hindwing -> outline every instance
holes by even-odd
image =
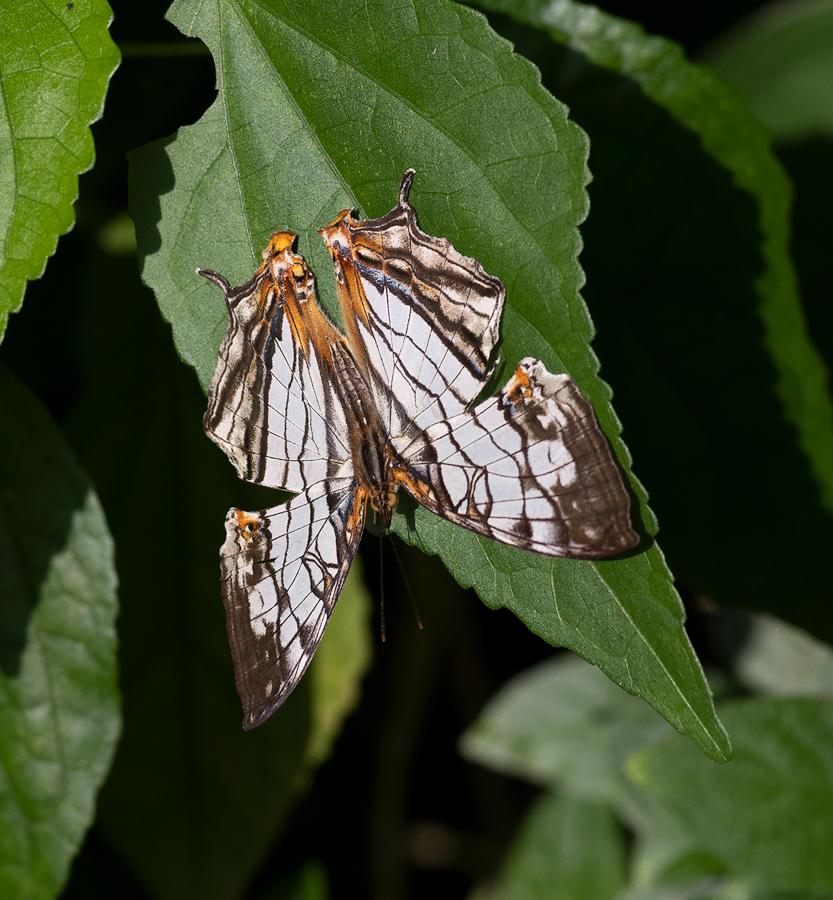
[[[244,729],[249,730],[263,722],[289,695],[304,673],[320,641],[356,553],[364,525],[364,498],[358,496],[354,479],[345,478],[320,482],[282,506],[254,513],[231,509],[226,520],[226,540],[221,550],[222,585],[227,617],[227,630],[234,663],[237,688],[244,707]]]

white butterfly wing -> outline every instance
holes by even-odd
[[[461,412],[477,397],[491,374],[493,352],[497,343],[506,290],[500,280],[486,273],[480,263],[459,253],[446,239],[430,236],[420,230],[408,195],[414,172],[410,170],[403,179],[397,207],[377,220],[355,221],[347,210],[321,233],[334,259],[337,286],[351,349],[373,392],[376,407],[393,442]]]
[[[524,359],[500,394],[469,410],[491,375],[505,295],[503,284],[442,239],[423,234],[408,200],[412,170],[402,180],[398,205],[381,219],[357,223],[347,211],[321,232],[332,254],[348,339],[333,327],[316,302],[313,275],[291,248],[294,235],[277,232],[264,253],[264,263],[249,282],[234,289],[215,272],[201,272],[225,291],[230,326],[222,345],[204,422],[205,431],[228,455],[244,479],[298,493],[286,505],[257,513],[229,511],[221,557],[227,624],[246,730],[263,722],[291,692],[310,662],[341,590],[362,533],[366,501],[391,477],[437,515],[500,541],[547,555],[594,558],[621,553],[639,540],[630,527],[628,495],[592,409],[568,375],[552,375],[539,360]]]
[[[248,481],[295,492],[337,473],[342,462],[350,458],[344,409],[333,386],[332,345],[345,341],[323,314],[315,299],[314,277],[301,258],[290,250],[294,234],[276,233],[263,255],[264,263],[247,283],[233,289],[223,277],[207,270],[199,271],[223,289],[229,314],[229,328],[221,347],[204,420],[204,431],[225,451],[242,478]]]
[[[234,664],[237,688],[244,706],[243,728],[249,730],[262,723],[291,693],[311,661],[341,591],[361,537],[364,521],[364,502],[358,496],[353,478],[343,478],[318,484],[279,507],[254,513],[231,509],[226,520],[226,541],[220,552],[228,635]]]
[[[437,515],[499,541],[549,556],[599,558],[626,551],[639,541],[630,525],[628,496],[592,408],[568,375],[552,375],[540,361],[529,358],[523,359],[502,391],[473,410],[434,424],[403,453],[406,467],[399,482],[420,502]]]

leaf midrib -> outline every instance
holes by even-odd
[[[339,52],[329,44],[316,39],[311,33],[287,18],[270,9],[265,8],[258,0],[252,0],[252,5],[258,8],[265,17],[273,19],[323,51],[373,85],[380,91],[397,100],[418,118],[437,131],[468,160],[473,167],[483,172],[483,180],[498,199],[514,224],[527,235],[533,245],[539,248],[549,263],[552,270],[556,270],[554,257],[531,230],[517,216],[511,206],[507,204],[499,190],[467,149],[451,136],[448,131],[434,120],[429,118],[399,92],[395,91]],[[269,67],[274,72],[278,82],[288,100],[299,115],[299,121],[307,124],[310,120],[296,100],[282,73],[265,53],[263,46],[244,11],[241,4],[232,0],[229,4],[234,7],[239,19],[251,36],[252,42]],[[323,156],[331,166],[333,172],[347,194],[354,198],[357,208],[364,214],[363,210],[355,195],[335,165],[331,163],[332,157],[321,141],[317,132],[307,126],[307,130],[321,150]],[[541,332],[539,327],[513,304],[510,304],[513,314],[518,316],[542,341],[548,348],[555,349],[551,339]],[[245,196],[240,183],[239,172],[234,151],[231,150],[241,199]],[[254,255],[255,249],[244,204],[244,214],[248,239]],[[572,297],[564,297],[568,308],[572,307],[579,298],[579,293],[576,287]],[[570,254],[574,265],[578,267],[578,259],[572,247]],[[552,119],[539,101],[538,105],[551,124]],[[492,31],[495,38],[509,46],[508,42]],[[568,127],[577,127],[574,122],[565,117]],[[547,93],[539,80],[538,87],[540,92]],[[231,148],[231,133],[227,131],[229,145]],[[222,62],[218,59],[218,69],[222,72]],[[502,79],[499,86],[509,87]],[[224,77],[221,73],[218,77],[224,85]],[[228,129],[228,116],[224,116],[227,129]],[[526,86],[518,85],[528,94]],[[575,232],[578,228],[578,223],[572,226]],[[589,348],[590,342],[585,338],[584,342]],[[225,98],[225,87],[221,92]],[[598,378],[598,364],[595,368]],[[489,59],[494,65],[494,58]],[[462,41],[462,36],[456,31]],[[218,15],[220,22],[222,17]]]

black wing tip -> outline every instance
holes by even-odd
[[[274,693],[270,692],[269,696],[261,695],[254,695],[242,689],[238,683],[238,693],[243,707],[244,715],[242,725],[244,731],[251,731],[261,725],[268,719],[283,705],[297,685],[300,678],[286,682],[281,682],[278,691]]]
[[[410,191],[416,173],[415,169],[409,168],[404,174],[401,180],[399,191],[399,207],[410,207],[409,198]]]
[[[283,698],[276,703],[271,703],[266,705],[258,704],[244,704],[244,715],[242,726],[244,731],[252,731],[266,721],[282,704]]]
[[[619,530],[607,540],[604,552],[607,557],[617,557],[632,550],[640,544],[641,540],[640,535],[632,528]]]
[[[631,526],[612,529],[604,539],[600,541],[597,547],[588,549],[587,558],[600,559],[617,558],[633,550],[641,543],[641,537]]]
[[[626,534],[626,538],[627,542],[624,546],[622,552],[633,549],[641,543],[641,537],[634,529],[630,529]]]
[[[252,731],[264,722],[268,716],[262,715],[258,716],[245,715],[242,724],[243,731]]]

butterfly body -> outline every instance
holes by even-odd
[[[393,510],[398,502],[398,484],[394,477],[395,455],[371,395],[352,357],[340,348],[334,368],[338,389],[343,400],[348,422],[349,445],[356,478],[357,491],[367,499],[374,513],[379,513],[386,529],[390,527]]]
[[[234,288],[216,272],[199,271],[224,290],[230,325],[222,345],[204,422],[206,433],[224,450],[244,479],[296,493],[286,505],[254,513],[228,512],[221,564],[229,637],[247,730],[261,723],[283,702],[305,671],[340,593],[363,530],[367,505],[388,529],[402,488],[432,512],[482,535],[546,555],[599,559],[627,550],[639,540],[630,526],[628,496],[592,409],[570,377],[550,373],[539,359],[523,359],[497,395],[475,404],[492,373],[505,294],[503,284],[445,240],[422,233],[408,199],[413,170],[403,177],[397,206],[380,219],[357,222],[347,210],[320,232],[331,253],[346,334],[339,332],[317,305],[314,276],[293,249],[293,233],[276,232],[263,254],[263,264],[246,284]]]

